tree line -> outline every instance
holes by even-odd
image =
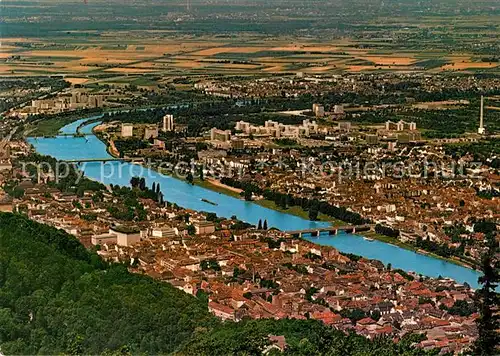
[[[307,211],[309,211],[309,218],[312,220],[316,220],[319,213],[321,213],[333,218],[356,225],[361,225],[369,222],[368,220],[363,218],[360,214],[350,211],[343,207],[336,206],[328,202],[316,199],[315,198],[311,199],[304,197],[299,197],[266,189],[263,192],[263,197],[276,203],[276,205],[285,209],[292,206],[298,206]]]
[[[381,225],[382,224],[377,224],[375,227],[375,232],[379,234],[394,238],[398,238],[400,234],[400,231],[397,229],[393,229],[389,227]]]
[[[343,207],[338,207],[328,202],[312,198],[300,197],[289,194],[283,193],[268,189],[263,189],[251,182],[238,180],[230,177],[221,177],[221,183],[243,190],[243,194],[246,199],[252,194],[263,195],[265,199],[272,201],[279,207],[283,209],[287,209],[293,206],[299,206],[304,210],[309,212],[309,220],[317,220],[320,213],[339,220],[356,225],[360,225],[370,222],[357,213],[350,211]]]

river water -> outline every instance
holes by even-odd
[[[81,163],[80,167],[88,177],[100,181],[105,184],[128,186],[133,176],[143,176],[150,187],[153,182],[160,184],[165,200],[186,208],[201,211],[213,212],[222,217],[236,216],[241,220],[254,224],[261,220],[266,219],[269,227],[274,227],[284,230],[296,230],[326,226],[327,222],[314,222],[259,206],[259,205],[222,194],[197,186],[191,185],[181,180],[168,176],[163,175],[142,166],[125,162],[112,161],[104,164],[100,162],[89,162]],[[427,276],[436,277],[440,276],[452,278],[461,283],[466,282],[473,288],[478,288],[477,280],[480,274],[472,270],[438,259],[420,254],[378,241],[369,241],[358,235],[340,233],[334,236],[324,235],[307,238],[313,242],[322,245],[332,246],[341,251],[379,260],[386,264],[391,263],[394,268],[400,268],[407,271],[413,271]],[[28,138],[28,142],[32,144],[40,154],[49,155],[61,160],[96,159],[113,158],[106,152],[106,146],[94,134],[84,137],[60,136],[49,138]],[[60,130],[63,134],[74,133],[77,127],[88,118],[71,123]],[[93,123],[81,128],[80,133],[89,134],[98,123]],[[218,205],[203,202],[203,198]]]

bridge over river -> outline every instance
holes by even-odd
[[[145,159],[141,158],[116,158],[112,157],[110,158],[87,158],[67,160],[61,160],[61,161],[69,163],[79,163],[77,164],[88,162],[111,162],[115,161],[122,162],[139,163],[143,163]]]
[[[46,138],[55,138],[59,137],[70,138],[75,138],[82,137],[95,136],[91,133],[58,133],[54,135],[39,135],[31,136],[34,140]]]
[[[301,237],[305,234],[309,234],[312,236],[319,236],[323,232],[328,232],[328,234],[333,235],[337,234],[340,230],[349,233],[353,233],[372,230],[374,229],[374,225],[370,224],[364,224],[362,225],[353,225],[337,226],[321,227],[298,230],[285,231],[286,233],[291,235],[295,237]]]
[[[474,289],[479,287],[477,281],[480,273],[443,260],[424,255],[376,240],[370,241],[357,234],[364,229],[371,229],[371,226],[330,226],[325,222],[312,221],[265,208],[259,205],[203,188],[172,177],[168,177],[144,167],[128,162],[111,163],[118,165],[131,166],[123,170],[122,174],[103,174],[100,164],[88,164],[84,169],[86,176],[107,185],[129,186],[132,176],[144,176],[149,187],[154,182],[161,185],[162,192],[168,201],[188,209],[213,212],[222,217],[228,217],[235,215],[240,219],[256,225],[258,220],[265,217],[269,226],[297,235],[301,235],[319,245],[332,246],[341,251],[379,260],[386,264],[391,263],[393,267],[434,277],[443,276],[454,278],[458,282],[468,282]],[[84,161],[89,158],[112,158],[108,152],[104,143],[95,136],[85,138],[61,137],[46,139],[42,138],[37,140],[29,137],[28,141],[40,154],[52,156],[60,160]],[[62,129],[66,133],[74,133],[79,123],[75,122]],[[90,132],[99,123],[94,123],[81,129],[82,133]],[[204,200],[214,202],[218,205],[207,204]],[[356,232],[356,234],[342,233],[345,232]],[[330,235],[337,233],[334,239]]]

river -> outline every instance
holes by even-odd
[[[150,187],[153,182],[159,183],[165,200],[186,208],[200,211],[215,212],[218,216],[227,217],[236,216],[241,220],[254,224],[261,220],[266,219],[269,227],[275,227],[282,230],[297,230],[325,226],[329,224],[325,222],[314,222],[295,216],[262,207],[254,203],[242,200],[206,189],[169,176],[162,175],[143,166],[125,162],[114,161],[105,163],[95,162],[82,163],[80,167],[88,177],[108,184],[127,186],[133,176],[143,176]],[[420,254],[379,241],[369,241],[358,235],[340,233],[334,236],[324,235],[307,238],[312,242],[322,245],[332,246],[344,252],[352,253],[381,261],[386,264],[390,263],[395,268],[400,268],[407,271],[413,271],[427,276],[436,277],[440,276],[452,278],[461,283],[466,282],[473,288],[477,288],[479,273],[443,260]],[[61,136],[49,138],[28,138],[28,142],[32,144],[40,154],[49,155],[61,160],[72,160],[97,158],[101,159],[112,158],[107,152],[105,144],[93,135],[83,137]],[[61,133],[74,133],[77,127],[83,122],[90,119],[86,118],[72,123],[61,129]],[[100,123],[96,122],[82,127],[80,132],[86,134],[91,133],[93,128]],[[218,205],[203,202],[203,198]]]

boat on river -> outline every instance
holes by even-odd
[[[218,205],[218,204],[207,199],[203,198],[199,199],[203,202],[216,206]]]

